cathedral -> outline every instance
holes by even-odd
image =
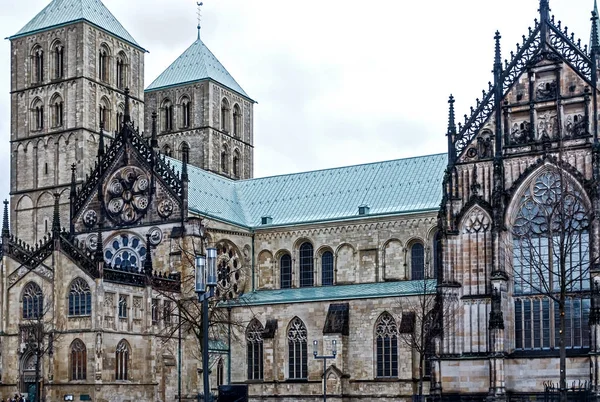
[[[598,86],[600,27],[597,8],[592,12],[590,44],[584,46],[551,14],[549,0],[540,0],[538,15],[508,59],[502,60],[501,35],[496,32],[492,79],[462,122],[455,121],[454,97],[449,98],[447,153],[254,179],[254,102],[199,37],[148,86],[144,81],[144,49],[99,0],[53,0],[11,39],[10,201],[4,203],[0,255],[0,399],[19,392],[36,401],[89,400],[97,402],[195,400],[204,387],[201,340],[208,336],[210,389],[216,396],[220,385],[242,386],[251,401],[318,401],[325,391],[330,401],[409,401],[419,394],[438,401],[492,401],[541,400],[555,389],[600,398],[600,156]],[[193,282],[198,258],[216,248],[217,286],[211,304],[209,333],[200,330]]]

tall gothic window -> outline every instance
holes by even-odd
[[[434,237],[432,250],[433,252],[433,265],[432,278],[437,278],[442,268],[443,255],[442,252],[442,236],[440,231],[437,231]]]
[[[307,331],[303,322],[296,316],[291,322],[287,332],[288,344],[288,361],[289,379],[307,379]]]
[[[33,50],[33,56],[32,54],[33,59],[32,68],[33,72],[32,77],[32,83],[42,83],[44,80],[44,52],[40,46],[36,46]]]
[[[41,288],[37,284],[33,282],[29,282],[24,288],[22,297],[23,313],[23,319],[34,319],[41,318],[43,313],[43,296]]]
[[[229,169],[228,168],[228,158],[229,156],[227,146],[224,145],[221,152],[221,170],[226,173],[227,173]]]
[[[313,272],[314,268],[313,251],[313,247],[311,243],[305,242],[300,246],[299,255],[299,259],[300,287],[308,287],[314,285],[314,278]]]
[[[43,130],[44,126],[44,107],[42,102],[38,97],[33,103],[31,113],[32,113],[31,120],[33,130]]]
[[[222,358],[220,358],[217,364],[217,387],[218,387],[224,384],[224,362]]]
[[[101,123],[106,131],[110,131],[110,103],[107,98],[103,98],[99,106],[99,114],[98,116],[99,120],[99,124]]]
[[[588,323],[590,307],[589,291],[590,283],[589,267],[590,263],[589,216],[582,194],[563,173],[553,170],[542,173],[531,182],[520,199],[513,225],[513,274],[515,302],[515,348],[521,350],[559,348],[560,314],[559,302],[560,290],[564,285],[568,293],[564,308],[566,343],[567,348],[589,347],[589,328]]]
[[[120,52],[117,57],[116,72],[116,81],[118,89],[125,89],[127,86],[127,60],[125,54],[122,52]]]
[[[64,50],[63,46],[59,43],[57,43],[54,48],[54,78],[59,79],[64,77]]]
[[[108,81],[109,63],[109,56],[108,51],[104,46],[100,49],[99,54],[99,67],[98,65],[99,71],[98,69],[99,74],[98,75],[100,80],[106,82]]]
[[[170,145],[164,145],[162,152],[165,156],[172,157],[172,152],[170,147],[168,146]]]
[[[235,177],[239,177],[240,175],[240,168],[239,163],[240,165],[240,156],[238,151],[236,150],[234,151],[233,160],[233,176]]]
[[[168,99],[167,99],[163,101],[162,109],[163,111],[163,131],[172,131],[173,129],[173,110],[174,110],[172,102]]]
[[[396,323],[393,317],[389,313],[385,312],[378,318],[375,328],[376,348],[376,352],[377,366],[376,364],[377,377],[398,377],[398,331]]]
[[[414,243],[411,248],[411,279],[413,280],[424,279],[424,264],[425,260],[424,255],[424,247],[422,243]]]
[[[75,339],[71,345],[70,361],[71,371],[71,380],[86,380],[87,374],[87,353],[85,345],[80,339]]]
[[[292,282],[292,263],[290,254],[286,254],[280,257],[280,286],[283,290],[283,288],[291,288]]]
[[[333,254],[331,251],[327,251],[322,254],[321,260],[322,264],[322,286],[329,286],[334,284],[334,273]]]
[[[152,324],[154,325],[158,324],[159,320],[159,300],[153,298],[151,307],[152,309]]]
[[[263,325],[257,320],[255,319],[251,321],[246,330],[247,360],[247,376],[248,380],[263,380]]]
[[[116,352],[115,367],[115,380],[128,380],[129,376],[128,369],[129,365],[130,349],[128,344],[125,340],[121,340],[117,346]]]
[[[237,103],[236,105],[235,103],[233,110],[233,132],[234,136],[239,137],[241,134],[242,130],[241,123],[242,117],[240,108]]]
[[[230,114],[230,108],[228,100],[224,97],[221,104],[221,127],[222,131],[226,132],[230,132],[229,128],[230,122],[229,124]]]
[[[68,312],[69,316],[86,316],[91,315],[92,304],[91,297],[91,291],[89,286],[86,281],[80,278],[76,278],[71,285],[69,295],[69,308]]]
[[[185,96],[181,102],[181,123],[182,127],[186,128],[190,127],[191,123],[191,104],[190,100],[186,97]]]
[[[52,126],[56,128],[57,127],[61,127],[63,124],[63,102],[61,97],[57,93],[53,98],[51,102],[52,114]]]

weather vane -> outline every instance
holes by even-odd
[[[197,23],[198,35],[198,39],[200,39],[201,20],[201,7],[203,4],[203,2],[198,2],[196,3],[198,7],[197,10],[197,17],[198,25]]]

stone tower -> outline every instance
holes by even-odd
[[[60,193],[62,222],[68,222],[69,187],[71,180],[71,165],[76,165],[76,179],[79,184],[94,165],[101,122],[109,138],[117,129],[124,113],[124,89],[130,87],[131,100],[131,116],[135,123],[143,127],[143,90],[144,50],[122,26],[100,0],[54,0],[11,38],[11,172],[12,233],[29,243],[38,242],[52,227],[53,193]]]
[[[153,113],[157,113],[157,127],[159,144],[162,153],[182,160],[186,159],[190,164],[232,179],[247,179],[253,177],[253,101],[206,46],[198,34],[198,39],[158,77],[149,85],[145,92],[145,121],[149,128]]]

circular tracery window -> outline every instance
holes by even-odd
[[[106,206],[109,216],[113,221],[123,224],[131,224],[140,219],[148,208],[149,200],[148,196],[149,182],[147,175],[139,168],[132,166],[126,166],[114,172],[108,181],[105,192]]]
[[[220,298],[228,300],[236,298],[242,294],[244,286],[244,277],[242,267],[242,258],[236,247],[223,242],[216,245],[218,256],[217,260],[218,278],[218,285],[216,291],[216,296]]]
[[[129,269],[133,267],[140,269],[146,257],[146,245],[137,235],[128,233],[126,234],[121,234],[114,237],[106,244],[104,254],[106,264],[109,264],[114,267],[119,267],[125,269]]]

